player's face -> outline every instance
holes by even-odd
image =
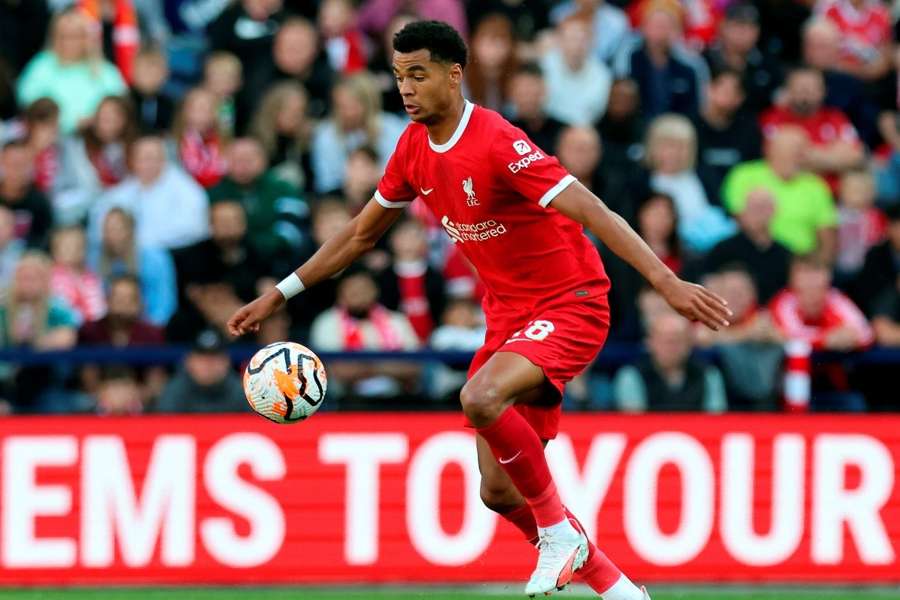
[[[393,52],[393,69],[399,92],[403,100],[404,107],[411,120],[427,124],[437,121],[451,108],[454,96],[458,92],[462,77],[462,70],[459,64],[449,65],[431,60],[430,51],[423,49],[408,53]]]

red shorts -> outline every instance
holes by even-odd
[[[520,329],[504,330],[488,330],[484,344],[473,357],[468,373],[469,379],[498,351],[517,353],[542,369],[548,382],[556,392],[540,404],[516,404],[515,408],[524,416],[541,438],[547,440],[555,438],[558,432],[561,413],[561,401],[565,384],[586,369],[593,361],[606,341],[609,329],[609,308],[605,297],[593,297],[580,302],[567,301],[536,309]]]

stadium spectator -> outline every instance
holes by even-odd
[[[644,115],[649,119],[667,112],[691,114],[701,110],[701,94],[708,75],[706,66],[702,59],[682,47],[679,43],[683,16],[681,6],[677,3],[664,0],[654,0],[645,4],[641,20],[641,36],[624,45],[615,62],[615,72],[618,77],[629,77],[637,82]]]
[[[17,238],[15,234],[15,213],[5,205],[0,204],[0,298],[5,296],[12,281],[18,262],[26,249],[24,240]]]
[[[866,349],[875,341],[874,333],[864,315],[849,298],[832,286],[832,277],[829,265],[814,255],[796,256],[791,266],[788,287],[776,296],[770,303],[770,309],[774,322],[786,339],[800,341],[813,350],[829,350],[842,352]],[[815,365],[810,373],[812,384],[811,406],[813,410],[861,411],[865,409],[864,399],[857,393],[850,391],[847,369],[838,364]]]
[[[839,217],[836,262],[835,261],[836,278],[840,285],[853,280],[863,266],[866,255],[871,248],[879,243],[885,238],[887,221],[882,211],[875,207],[875,183],[872,174],[864,170],[848,171],[841,177],[838,201],[838,213]]]
[[[448,23],[465,38],[468,32],[468,24],[465,11],[464,4],[461,0],[366,0],[361,4],[358,14],[358,24],[363,31],[370,34],[376,34],[386,29],[390,21],[400,12],[407,11],[424,20],[439,20]]]
[[[105,370],[101,377],[95,396],[95,409],[97,414],[107,416],[129,416],[141,414],[145,411],[143,392],[132,369],[117,367],[112,367]]]
[[[86,265],[86,237],[82,227],[75,225],[55,229],[51,235],[50,248],[53,264],[51,274],[51,289],[54,294],[64,299],[77,314],[80,322],[92,321],[100,318],[107,310],[100,277]]]
[[[78,315],[60,298],[50,293],[51,263],[46,255],[37,251],[29,251],[24,254],[17,265],[12,285],[5,299],[0,305],[0,347],[7,348],[13,347],[30,348],[36,350],[65,350],[74,347],[77,337]],[[5,395],[17,412],[47,411],[64,410],[66,406],[61,406],[46,396],[61,385],[62,374],[55,369],[43,366],[22,366],[6,363],[0,369],[0,379],[6,391]]]
[[[771,232],[771,222],[776,209],[774,197],[770,191],[764,187],[757,187],[748,192],[745,203],[740,213],[735,216],[740,229],[735,235],[720,242],[705,257],[703,269],[706,274],[717,273],[729,265],[742,264],[752,278],[757,298],[761,304],[767,304],[771,298],[787,284],[791,252],[781,243],[773,239]]]
[[[235,133],[239,123],[243,124],[246,120],[246,116],[238,114],[242,109],[237,102],[237,95],[242,86],[243,78],[241,63],[238,57],[228,52],[218,51],[210,54],[204,64],[204,76],[201,86],[214,97],[216,109],[217,130],[224,138],[231,138]]]
[[[216,98],[209,90],[198,87],[190,91],[185,97],[174,121],[172,135],[177,147],[177,156],[184,169],[204,188],[210,188],[220,181],[228,168],[224,156],[225,137],[219,126]]]
[[[496,13],[485,16],[475,27],[470,47],[471,57],[465,71],[464,88],[464,95],[475,103],[497,111],[502,111],[507,101],[508,84],[518,65],[512,22],[504,15]]]
[[[106,297],[107,312],[103,317],[83,323],[78,332],[78,344],[86,346],[106,346],[120,348],[161,345],[165,342],[163,329],[145,320],[142,316],[144,312],[144,303],[141,294],[140,281],[132,275],[122,274],[111,278]],[[142,388],[142,399],[147,400],[157,397],[167,379],[166,368],[159,366],[145,366],[136,373]],[[87,364],[81,369],[80,378],[82,389],[91,395],[100,388],[104,369],[98,365]]]
[[[371,147],[363,146],[351,152],[346,163],[343,188],[343,197],[347,207],[353,215],[358,214],[364,206],[373,196],[383,171],[379,166],[377,153]]]
[[[652,190],[668,194],[674,199],[678,214],[679,229],[678,234],[687,251],[699,253],[707,251],[714,245],[735,231],[735,225],[720,208],[710,204],[696,171],[697,138],[693,125],[685,116],[668,114],[656,118],[649,127],[646,146],[646,161],[651,174],[650,183]]]
[[[168,413],[216,413],[245,411],[247,405],[241,382],[231,365],[225,341],[220,333],[214,329],[208,329],[201,332],[196,336],[191,350],[185,358],[183,366],[172,378],[163,391],[156,404],[156,411]]]
[[[346,159],[351,151],[365,144],[376,149],[380,165],[385,165],[405,127],[405,122],[396,116],[382,111],[376,83],[370,74],[360,73],[341,80],[335,85],[332,96],[332,116],[316,125],[312,141],[312,166],[315,179],[314,188],[317,193],[324,194],[341,188]]]
[[[611,64],[616,55],[631,33],[628,19],[621,9],[605,0],[568,0],[550,9],[550,20],[557,24],[576,15],[589,19],[592,27],[592,51],[595,57],[606,64]]]
[[[752,115],[742,110],[745,96],[740,75],[732,70],[714,71],[707,86],[703,110],[692,119],[697,132],[698,148],[697,172],[710,203],[721,205],[720,189],[728,171],[739,163],[761,158],[761,138],[758,126]]]
[[[885,204],[900,204],[900,97],[897,82],[891,81],[882,97],[881,105],[877,123],[879,133],[884,143],[878,149],[877,155],[885,160],[878,160],[874,165],[876,170],[879,200]],[[895,58],[900,65],[900,48]]]
[[[290,314],[294,334],[297,339],[308,339],[310,327],[317,316],[335,305],[337,283],[336,279],[329,279],[314,286],[288,304],[286,308]],[[311,233],[315,247],[319,248],[328,239],[337,233],[343,225],[350,221],[351,215],[346,205],[341,199],[331,198],[326,198],[316,204],[312,215]]]
[[[758,298],[752,276],[740,263],[734,263],[722,267],[715,273],[707,277],[704,282],[707,288],[726,299],[733,314],[730,327],[714,332],[701,328],[696,328],[698,346],[703,347],[714,346],[718,352],[719,363],[725,383],[730,410],[757,410],[774,411],[778,406],[780,365],[783,359],[783,339],[767,311],[758,305]]]
[[[15,237],[24,241],[30,248],[46,248],[53,217],[49,201],[34,185],[32,156],[25,142],[13,141],[5,144],[0,152],[0,204],[11,210],[15,217]]]
[[[169,78],[170,72],[165,54],[158,47],[148,47],[140,50],[135,58],[133,78],[130,90],[130,97],[134,106],[141,132],[149,133],[167,130],[171,126],[175,111],[174,102],[164,93],[163,88]]]
[[[820,0],[818,8],[822,17],[834,23],[839,31],[841,42],[841,52],[838,64],[839,68],[863,80],[874,81],[884,76],[891,68],[891,48],[893,39],[892,20],[889,9],[881,2],[873,0]]]
[[[75,4],[89,20],[91,30],[106,59],[117,67],[124,80],[129,84],[132,80],[134,60],[141,42],[141,34],[138,23],[137,4],[148,4],[137,0],[117,0],[113,2],[97,0],[76,0]]]
[[[723,205],[733,214],[739,214],[744,211],[749,193],[756,188],[765,188],[772,194],[775,204],[775,210],[771,223],[771,235],[795,254],[803,254],[816,251],[829,260],[833,257],[836,244],[837,213],[831,192],[826,182],[817,175],[805,170],[804,159],[811,145],[804,130],[792,126],[779,128],[764,142],[764,159],[740,164],[731,170],[725,180],[722,191]]]
[[[428,243],[424,226],[416,219],[409,219],[393,226],[389,239],[391,254],[391,264],[379,274],[380,301],[387,309],[399,311],[406,316],[422,343],[426,343],[443,312],[445,303],[444,280],[440,273],[428,264]]]
[[[25,140],[33,157],[35,185],[43,194],[50,194],[54,188],[60,171],[61,147],[59,124],[59,108],[54,101],[48,98],[41,98],[30,104],[23,113],[22,120],[25,130],[24,134]]]
[[[646,343],[649,355],[640,359],[636,365],[629,365],[620,369],[614,379],[614,394],[616,406],[622,411],[636,413],[651,411],[689,411],[722,412],[726,410],[727,404],[722,376],[716,367],[708,365],[691,355],[694,345],[691,323],[676,314],[667,312],[654,318],[650,322]]]
[[[357,26],[357,18],[355,6],[350,0],[323,0],[319,5],[317,26],[323,38],[324,49],[333,70],[342,75],[349,75],[365,68],[367,61],[367,52],[366,41],[362,33]]]
[[[103,220],[100,242],[88,247],[88,263],[91,269],[101,277],[107,293],[111,293],[111,287],[116,279],[126,276],[136,277],[140,283],[140,294],[142,298],[143,317],[154,326],[164,326],[175,311],[177,303],[175,268],[170,254],[164,249],[138,244],[135,235],[135,224],[133,216],[122,208],[116,207],[109,210]]]
[[[764,136],[771,137],[778,129],[789,126],[797,126],[805,130],[811,143],[803,159],[805,167],[823,176],[835,191],[840,173],[859,166],[864,158],[864,150],[856,130],[845,114],[836,109],[824,106],[825,84],[822,72],[808,67],[797,67],[786,76],[783,104],[775,106],[762,114],[760,121]]]
[[[900,346],[900,277],[898,277],[894,284],[884,291],[873,304],[872,315],[872,324],[875,334],[877,343],[882,346],[895,348]]]
[[[872,308],[872,301],[887,291],[891,289],[900,274],[900,205],[890,206],[885,212],[888,223],[886,240],[870,249],[866,255],[863,267],[852,287],[854,299],[868,314]]]
[[[115,66],[103,59],[94,43],[90,39],[91,33],[89,20],[79,9],[73,8],[57,14],[52,21],[48,38],[49,46],[30,60],[24,69],[18,81],[18,97],[20,105],[26,106],[42,97],[48,97],[55,101],[60,108],[60,125],[63,133],[73,133],[82,122],[93,114],[102,99],[110,95],[122,95],[126,90],[125,83]]]
[[[301,190],[310,190],[312,182],[309,151],[310,140],[312,133],[313,124],[308,115],[308,94],[301,84],[295,81],[285,81],[274,84],[264,95],[250,126],[250,134],[262,143],[273,174],[279,179]]]
[[[33,56],[40,51],[41,47],[44,43],[50,17],[50,11],[46,2],[42,1],[30,2],[0,3],[0,58],[0,63],[4,63],[4,67],[13,73],[19,73]]]
[[[226,8],[206,29],[210,48],[215,51],[226,51],[240,58],[243,74],[256,73],[265,68],[272,50],[274,38],[287,16],[283,6],[283,0],[239,0]],[[255,87],[249,92],[259,94],[263,89]]]
[[[388,350],[415,350],[420,346],[419,339],[408,318],[401,313],[390,311],[378,302],[379,290],[371,274],[359,267],[352,267],[341,276],[337,286],[337,304],[317,316],[312,325],[309,340],[315,349],[321,351]],[[348,362],[332,361],[329,367],[329,384],[336,383],[335,390],[338,395],[361,397],[396,396],[413,389],[418,385],[419,365],[399,362]]]
[[[803,26],[803,59],[805,64],[820,71],[824,79],[826,92],[824,105],[837,109],[847,115],[865,141],[870,145],[879,143],[876,127],[877,117],[877,108],[867,94],[864,83],[852,75],[840,69],[840,51],[841,35],[834,23],[826,19],[820,17],[812,19]]]
[[[520,66],[509,81],[510,122],[524,131],[528,138],[544,151],[551,154],[557,154],[557,141],[565,125],[560,121],[549,115],[544,107],[546,96],[546,85],[540,67],[533,63],[528,63]]]
[[[556,27],[556,45],[542,56],[540,63],[547,87],[544,103],[544,108],[548,115],[570,125],[588,125],[596,123],[603,115],[606,109],[612,83],[612,74],[608,66],[590,53],[591,30],[589,23],[582,19],[568,18]]]
[[[222,328],[233,310],[249,299],[255,297],[260,280],[270,274],[270,265],[250,242],[248,235],[247,216],[241,203],[236,200],[219,200],[212,204],[210,210],[210,238],[182,249],[174,254],[178,279],[178,287],[180,294],[178,311],[168,325],[168,338],[183,341],[190,338],[206,326]]]
[[[444,310],[439,325],[431,334],[429,345],[434,351],[454,351],[475,352],[484,342],[486,331],[484,316],[476,303],[465,299],[458,299],[450,302]],[[456,402],[460,390],[467,380],[467,364],[463,366],[440,364],[428,379],[428,392],[431,397],[441,400]]]
[[[662,261],[676,274],[682,272],[683,260],[678,234],[679,224],[674,198],[667,194],[653,191],[638,207],[637,216],[637,231],[642,238]]]
[[[602,174],[599,168],[602,152],[600,137],[594,129],[587,126],[568,126],[559,135],[557,154],[560,163],[583,185],[598,195],[602,195],[603,182],[601,178]]]
[[[286,20],[276,35],[272,52],[265,67],[256,72],[245,71],[245,79],[244,94],[252,96],[254,100],[275,81],[290,80],[303,84],[310,96],[310,115],[317,118],[325,116],[328,111],[331,100],[331,92],[335,75],[321,46],[318,30],[307,20],[296,16]],[[257,105],[248,98],[248,105],[253,106]]]
[[[113,207],[120,207],[135,216],[137,244],[170,249],[181,248],[209,236],[208,201],[202,189],[189,175],[175,165],[167,162],[164,142],[160,137],[145,135],[133,143],[130,152],[131,175],[118,185],[103,194],[91,211],[89,226],[89,238],[94,244],[99,240],[106,213]]]
[[[137,126],[131,104],[126,99],[111,95],[101,101],[94,116],[78,134],[68,138],[63,142],[60,160],[60,171],[55,181],[53,192],[54,217],[58,223],[69,224],[82,222],[92,209],[103,192],[121,182],[128,174],[127,155],[128,148],[137,135]]]
[[[758,113],[771,105],[775,91],[781,83],[782,73],[778,62],[758,48],[760,33],[760,15],[756,6],[750,2],[740,0],[729,5],[719,25],[718,35],[714,43],[703,53],[711,71],[733,71],[740,74],[746,96],[746,104],[749,111],[754,114]]]
[[[310,251],[308,228],[309,209],[296,187],[280,179],[272,172],[268,170],[265,152],[259,140],[247,137],[234,140],[228,148],[229,168],[227,176],[215,187],[209,191],[210,200],[214,203],[223,200],[240,201],[246,214],[249,243],[267,260],[287,260],[296,261],[297,256]]]

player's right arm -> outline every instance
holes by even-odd
[[[298,276],[304,287],[309,287],[329,278],[344,270],[358,258],[372,248],[375,244],[403,212],[403,208],[387,208],[372,198],[360,213],[318,249],[314,255],[294,272]],[[229,332],[234,336],[257,331],[261,322],[273,313],[287,300],[279,289],[273,288],[236,312],[228,321]]]

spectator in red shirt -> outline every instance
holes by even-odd
[[[864,80],[873,81],[882,78],[891,68],[890,53],[892,38],[890,10],[880,0],[820,0],[818,8],[822,15],[837,26],[841,34],[841,55],[838,68]]]
[[[177,145],[177,154],[185,170],[204,188],[210,188],[220,181],[226,172],[227,166],[224,154],[225,142],[219,126],[216,97],[211,92],[203,88],[195,88],[186,95],[181,108],[175,118],[173,129],[173,136]]]
[[[864,158],[863,148],[856,130],[843,112],[823,105],[825,97],[825,83],[821,71],[808,67],[798,67],[788,75],[785,86],[783,103],[775,106],[761,116],[761,122],[764,135],[768,138],[781,127],[792,125],[799,126],[807,132],[812,144],[805,157],[807,168],[824,176],[835,192],[839,174],[859,166]]]
[[[801,256],[793,260],[788,287],[776,296],[769,305],[774,323],[788,341],[789,355],[797,357],[809,352],[790,347],[802,342],[808,349],[844,352],[864,349],[876,341],[874,333],[864,315],[849,298],[832,286],[831,270],[827,264],[815,256]],[[809,400],[812,410],[865,411],[865,400],[859,393],[851,392],[850,375],[847,366],[834,362],[815,365],[805,373],[791,374],[809,377],[811,393]]]

